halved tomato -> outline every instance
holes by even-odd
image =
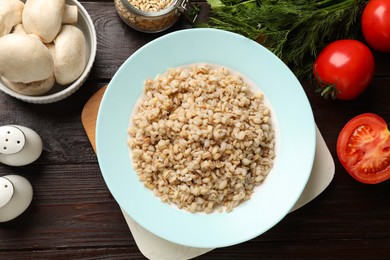
[[[390,178],[390,134],[385,120],[376,114],[370,113],[365,113],[352,118],[344,127],[340,133],[337,142],[337,154],[341,163],[350,175],[360,182],[370,184],[374,184],[382,182]]]

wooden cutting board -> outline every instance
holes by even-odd
[[[103,95],[107,87],[107,85],[106,85],[95,93],[86,103],[82,111],[81,118],[82,124],[85,130],[91,144],[95,152],[96,152],[95,130],[96,126],[98,111]]]

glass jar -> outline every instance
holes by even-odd
[[[189,0],[173,0],[166,8],[156,11],[143,11],[131,4],[130,4],[129,0],[114,0],[116,9],[119,15],[124,22],[131,27],[139,31],[144,32],[160,32],[167,29],[177,22],[181,15],[186,9],[186,6]],[[155,4],[158,0],[153,0]],[[147,3],[147,1],[143,1],[143,3]]]

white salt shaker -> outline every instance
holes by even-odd
[[[38,159],[42,152],[43,147],[42,140],[36,132],[29,128],[17,125],[0,126],[0,163],[1,163],[11,166],[23,166],[31,163]],[[0,177],[0,222],[4,222],[9,221],[17,217],[25,211],[31,203],[33,195],[33,190],[29,181],[22,176],[14,175],[8,175]]]
[[[23,166],[31,163],[38,159],[42,152],[42,140],[36,132],[29,128],[23,126],[15,125],[9,125],[5,126],[0,126],[0,162],[7,165],[12,166]]]
[[[17,217],[25,211],[31,203],[33,195],[33,190],[31,185],[29,181],[22,176],[14,175],[7,175],[0,178],[0,222],[6,222],[12,220]]]

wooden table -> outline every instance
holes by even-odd
[[[22,167],[10,167],[0,164],[0,175],[17,174],[26,177],[34,187],[33,202],[25,213],[13,221],[0,224],[0,259],[143,259],[127,226],[119,207],[110,194],[101,175],[96,156],[85,133],[80,119],[82,108],[92,94],[108,83],[121,64],[142,45],[168,32],[192,26],[182,18],[173,28],[165,32],[156,34],[147,34],[134,31],[122,22],[115,11],[113,1],[80,1],[90,14],[96,27],[98,46],[96,60],[90,77],[78,92],[61,102],[45,105],[35,105],[22,102],[0,92],[0,125],[17,124],[32,128],[40,134],[44,142],[44,151],[40,158],[32,164]],[[357,100],[346,102],[324,100],[318,96],[306,82],[302,82],[313,109],[316,122],[335,160],[336,170],[332,183],[318,198],[302,208],[290,214],[277,225],[261,236],[239,245],[216,249],[198,258],[201,259],[315,259],[319,258],[336,259],[390,259],[390,181],[376,185],[364,185],[352,179],[342,167],[337,158],[335,148],[338,133],[346,122],[354,116],[364,112],[375,112],[390,123],[390,55],[374,53],[377,63],[376,76],[370,88]]]

